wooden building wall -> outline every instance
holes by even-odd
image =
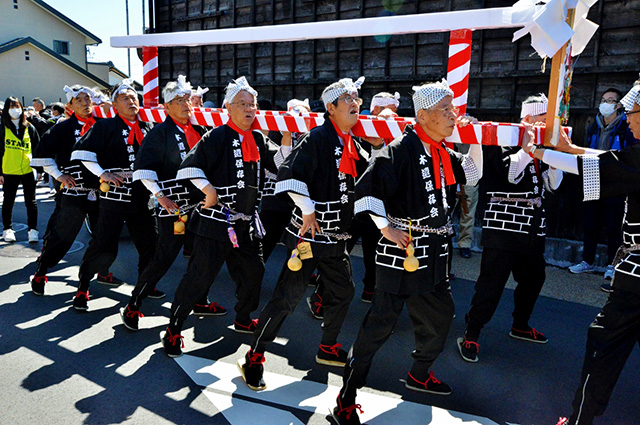
[[[206,98],[219,106],[223,98],[223,90],[230,79],[244,75],[259,92],[259,100],[268,99],[277,107],[284,107],[290,98],[318,99],[324,87],[338,78],[367,76],[362,92],[366,108],[373,94],[380,91],[397,91],[402,95],[400,111],[412,116],[410,96],[412,86],[421,82],[439,80],[446,75],[449,33],[438,33],[291,42],[175,48],[161,48],[159,54],[160,85],[184,73],[193,84],[211,88]],[[319,0],[152,0],[155,19],[154,32],[164,32],[269,25],[471,9],[511,6],[517,0]],[[638,77],[640,69],[640,0],[600,0],[591,8],[588,18],[601,26],[577,62],[571,92],[570,125],[575,128],[574,138],[579,144],[583,141],[587,126],[593,119],[602,91],[611,86],[625,92]],[[532,93],[547,92],[551,60],[542,73],[543,62],[531,48],[529,36],[511,43],[514,29],[473,31],[468,112],[481,120],[518,121],[521,101]],[[561,210],[563,216],[577,217],[574,224],[550,219],[550,234],[573,238],[581,232],[579,200],[571,199],[575,191],[570,180],[563,190],[570,193],[550,206]]]

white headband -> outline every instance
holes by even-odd
[[[83,86],[79,89],[75,90],[70,87],[66,85],[65,85],[63,89],[66,95],[67,101],[69,103],[70,103],[72,99],[77,97],[80,93],[84,93],[88,95],[93,101],[94,96],[95,98],[95,93],[90,88]]]
[[[247,80],[243,75],[239,78],[234,80],[228,84],[226,88],[226,92],[224,101],[223,106],[228,103],[231,104],[237,94],[241,91],[246,91],[250,94],[257,98],[258,92],[250,86]]]
[[[92,96],[92,100],[95,105],[99,105],[101,104],[109,101],[109,97],[105,94],[99,91],[94,91],[94,95]]]
[[[310,110],[310,105],[309,100],[308,98],[304,99],[305,100],[292,99],[287,102],[287,110],[289,111],[296,107],[297,106],[302,106]]]
[[[640,105],[640,85],[636,85],[622,98],[620,102],[623,106],[626,111],[631,111],[636,103],[637,104]]]
[[[372,98],[370,108],[371,112],[376,106],[385,107],[392,105],[399,106],[400,94],[396,91],[393,97],[381,96],[381,93],[377,94]]]
[[[322,93],[321,98],[325,106],[333,102],[337,99],[343,94],[348,93],[348,94],[357,93],[361,86],[365,80],[365,76],[361,76],[354,83],[351,78],[345,78],[338,81],[339,86],[326,90]]]
[[[169,89],[166,85],[163,91],[163,97],[165,104],[170,102],[177,97],[182,97],[186,95],[191,95],[192,87],[190,83],[186,81],[186,77],[183,75],[179,75],[177,81],[177,85]]]
[[[547,98],[544,94],[540,94],[544,101],[540,102],[524,103],[523,102],[521,112],[521,119],[528,115],[533,116],[545,114],[547,113],[548,106],[548,102]]]
[[[123,93],[124,93],[129,90],[134,91],[132,92],[137,93],[135,89],[132,85],[133,83],[133,79],[124,79],[118,89],[113,92],[111,98],[112,101],[115,101],[118,96]]]
[[[196,90],[192,90],[191,94],[192,96],[194,95],[202,98],[204,94],[208,92],[209,90],[209,88],[205,87],[206,88],[201,88],[199,85]]]
[[[416,116],[417,116],[419,110],[424,109],[430,109],[436,105],[447,96],[453,96],[453,92],[449,87],[447,81],[443,78],[440,82],[430,83],[419,86],[414,86],[413,89],[415,92],[412,97]]]

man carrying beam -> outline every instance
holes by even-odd
[[[401,137],[382,149],[357,184],[355,213],[370,215],[383,236],[377,244],[376,281],[371,307],[364,319],[356,340],[351,350],[343,376],[343,385],[332,413],[333,418],[338,425],[360,425],[357,410],[361,410],[356,401],[356,391],[365,385],[375,355],[391,335],[405,304],[414,328],[416,349],[412,352],[414,363],[407,376],[406,387],[411,390],[439,395],[451,394],[450,386],[436,378],[430,368],[443,349],[454,314],[454,304],[450,289],[448,263],[449,235],[452,231],[446,198],[446,187],[457,183],[475,185],[482,176],[482,151],[479,145],[472,146],[468,155],[463,155],[444,147],[443,140],[452,134],[456,122],[460,120],[452,103],[454,93],[444,81],[414,87],[413,103],[416,114],[416,125],[407,127]]]
[[[480,272],[469,312],[465,315],[466,327],[464,337],[458,338],[457,343],[461,357],[467,362],[478,362],[478,340],[481,330],[493,318],[508,278],[511,273],[518,284],[514,293],[513,325],[509,335],[517,339],[543,344],[547,342],[547,338],[540,332],[529,326],[529,320],[545,279],[545,214],[544,205],[545,191],[557,189],[562,180],[562,172],[540,164],[519,147],[507,148],[489,146],[485,148],[485,175],[484,179],[488,201],[484,216],[482,238],[483,251]],[[522,104],[521,119],[526,124],[545,123],[548,103],[544,95],[528,97]]]
[[[316,267],[324,282],[324,317],[322,336],[316,358],[318,364],[343,367],[348,355],[337,340],[354,292],[351,263],[346,250],[347,230],[352,222],[355,178],[364,172],[368,162],[368,156],[361,146],[361,142],[351,137],[350,131],[357,122],[362,99],[358,97],[358,91],[365,78],[361,77],[355,83],[347,77],[325,88],[321,97],[327,109],[324,124],[311,130],[299,143],[279,169],[276,193],[283,197],[291,197],[296,205],[284,238],[290,260],[284,264],[271,299],[261,312],[251,349],[237,363],[245,382],[255,391],[267,388],[263,378],[266,347],[276,338],[287,316],[291,314],[303,296],[310,277]]]
[[[638,224],[640,220],[640,144],[618,151],[602,151],[594,149],[577,147],[562,133],[556,149],[563,152],[558,152],[537,147],[532,142],[533,135],[530,129],[522,148],[536,159],[573,174],[578,174],[582,181],[582,189],[584,202],[607,197],[626,195],[626,208],[622,226],[623,242],[614,260],[615,271],[612,280],[612,289],[607,302],[588,329],[585,357],[580,382],[573,401],[573,412],[569,419],[561,418],[557,425],[591,425],[595,418],[604,413],[619,376],[634,347],[640,339],[640,232]],[[621,101],[626,111],[629,127],[636,138],[640,138],[640,79]]]
[[[257,93],[243,76],[229,83],[226,89],[225,104],[229,113],[229,121],[225,125],[215,128],[202,137],[201,141],[189,152],[180,166],[177,176],[179,180],[189,179],[205,195],[205,199],[197,209],[190,221],[190,228],[195,234],[193,249],[186,273],[177,288],[171,310],[170,323],[162,339],[164,350],[169,357],[181,357],[184,345],[180,334],[184,322],[201,298],[205,296],[224,263],[237,286],[236,294],[238,301],[235,307],[234,331],[251,334],[256,326],[256,320],[251,320],[250,315],[259,305],[260,291],[264,270],[260,241],[264,232],[257,213],[259,193],[263,186],[264,166],[276,173],[277,167],[274,161],[282,162],[281,150],[260,132],[251,129],[257,110]]]
[[[158,237],[154,257],[141,274],[126,307],[121,310],[121,317],[126,328],[133,331],[138,331],[139,318],[144,317],[140,311],[143,300],[148,297],[158,299],[166,297],[164,293],[155,287],[169,269],[188,239],[193,239],[193,234],[186,229],[187,219],[201,197],[192,191],[192,185],[176,179],[178,168],[189,151],[194,148],[205,131],[201,126],[192,126],[189,120],[192,114],[191,99],[192,87],[181,74],[176,81],[168,82],[163,91],[164,107],[167,117],[164,122],[154,127],[145,138],[136,159],[133,180],[142,182],[150,193],[158,201],[157,220]],[[226,309],[214,302],[209,302],[205,293],[194,308],[194,314],[219,316],[227,313]]]

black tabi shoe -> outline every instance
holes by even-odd
[[[263,364],[265,361],[264,355],[249,350],[243,359],[238,360],[237,365],[242,377],[250,389],[257,391],[266,389],[266,384],[263,378],[264,370]]]

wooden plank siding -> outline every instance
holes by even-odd
[[[413,116],[410,98],[412,86],[422,82],[438,80],[446,75],[449,34],[437,33],[290,42],[159,49],[160,86],[184,73],[194,86],[210,87],[206,98],[219,106],[224,96],[224,88],[231,78],[245,75],[260,94],[259,98],[269,100],[275,107],[283,108],[291,97],[318,99],[324,87],[340,78],[366,76],[362,94],[367,109],[372,95],[383,90],[402,94],[400,115]],[[511,6],[516,0],[319,0],[154,0],[155,32],[163,32],[285,24],[370,17]],[[640,70],[640,0],[600,0],[591,8],[588,18],[601,26],[576,63],[571,94],[570,126],[574,127],[574,141],[583,143],[587,127],[592,121],[603,90],[611,86],[626,91],[637,78]],[[468,106],[468,113],[482,120],[518,122],[521,102],[529,95],[548,90],[550,59],[543,74],[543,62],[531,48],[528,36],[512,44],[513,29],[477,30],[473,35]],[[561,223],[550,217],[549,234],[563,237],[574,237],[581,232],[581,224]],[[565,216],[580,216],[579,200],[567,202],[564,196],[558,206]],[[570,180],[563,191],[575,191],[576,182]]]

